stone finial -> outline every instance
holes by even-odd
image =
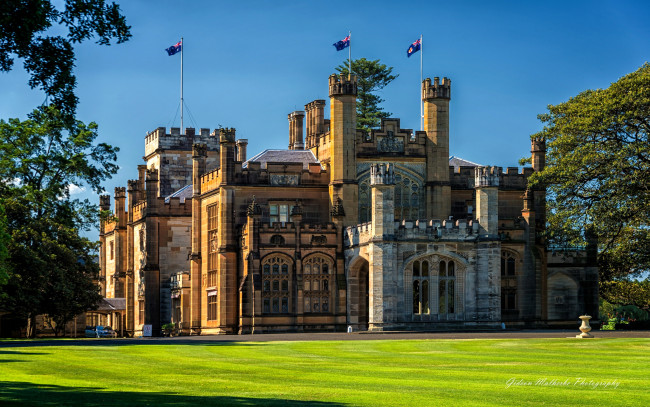
[[[334,217],[344,217],[345,213],[342,199],[339,197],[337,197],[332,207],[331,211],[331,215]]]
[[[253,196],[252,201],[249,205],[247,209],[247,216],[252,217],[257,215],[261,215],[262,211],[260,206],[256,201],[255,196]]]
[[[499,187],[499,178],[502,171],[500,167],[492,166],[480,166],[475,168],[475,188],[484,187]]]
[[[349,95],[357,96],[357,76],[353,74],[352,75],[344,74],[337,75],[332,73],[329,78],[329,93],[330,97],[336,96]]]
[[[192,153],[193,151],[192,157],[193,159],[197,159],[203,157],[207,157],[207,145],[202,143],[194,143],[192,147]]]
[[[441,82],[438,77],[434,77],[433,84],[431,83],[431,79],[427,78],[423,81],[422,86],[422,100],[437,99],[450,99],[450,92],[451,80],[444,76]]]
[[[379,164],[375,164],[371,165],[371,169],[370,182],[371,185],[394,185],[395,183],[394,165],[386,163]]]
[[[233,143],[235,142],[236,130],[235,128],[220,128],[219,131],[219,135],[220,143]]]
[[[296,202],[294,206],[292,207],[291,212],[291,216],[302,215],[303,213],[302,207],[300,205],[298,200],[296,200]]]

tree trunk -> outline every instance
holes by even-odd
[[[35,336],[36,326],[35,318],[34,316],[30,314],[27,319],[26,337],[29,338],[34,338]]]

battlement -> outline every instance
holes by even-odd
[[[111,203],[111,199],[110,195],[100,195],[100,209],[103,210],[108,210],[110,207]]]
[[[489,166],[480,166],[475,168],[475,187],[498,187],[502,171],[501,167]]]
[[[430,78],[425,79],[422,84],[422,100],[437,99],[451,99],[451,80],[444,76],[441,82],[439,78],[434,76],[433,85]]]
[[[471,241],[477,239],[478,235],[478,222],[473,221],[459,220],[454,221],[446,220],[425,220],[409,221],[404,220],[395,222],[395,240],[402,240],[449,241]],[[355,225],[344,229],[344,246],[349,247],[369,243],[372,239],[373,235],[373,231],[371,222]]]
[[[181,197],[172,197],[168,198],[160,197],[156,197],[156,199],[152,205],[148,205],[148,201],[144,200],[139,202],[132,208],[133,216],[133,223],[141,220],[147,216],[161,216],[165,217],[178,216],[191,216],[192,206],[192,198],[186,198],[181,202]]]
[[[356,132],[356,141],[358,157],[367,158],[376,156],[397,155],[401,156],[424,157],[426,154],[426,132],[418,131],[414,133],[412,129],[402,129],[399,118],[382,118],[380,122],[380,128],[371,130],[370,133],[360,130]]]
[[[535,138],[531,138],[531,152],[535,153],[538,152],[545,152],[546,150],[546,140],[540,137],[533,137]]]
[[[194,143],[192,147],[192,158],[206,157],[207,155],[207,145],[202,143]]]
[[[357,75],[339,74],[341,75],[332,74],[329,78],[329,93],[330,97],[346,95],[357,95]]]
[[[220,128],[219,131],[219,139],[220,143],[235,143],[236,133],[236,129],[234,128]]]
[[[145,157],[149,156],[153,153],[159,150],[191,151],[193,143],[201,143],[206,144],[209,150],[215,151],[219,149],[219,139],[217,130],[210,132],[210,129],[204,128],[200,128],[198,135],[193,128],[185,128],[185,134],[181,134],[180,128],[173,127],[168,130],[164,127],[159,127],[145,135]]]
[[[115,199],[126,198],[126,188],[124,187],[117,187],[116,186],[114,195]]]

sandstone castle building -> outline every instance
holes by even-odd
[[[105,298],[124,298],[124,309],[112,313],[112,326],[137,336],[145,325],[151,325],[155,336],[164,324],[172,322],[185,334],[204,334],[328,330],[399,330],[476,329],[509,326],[542,327],[569,321],[573,326],[579,314],[597,315],[597,275],[594,246],[583,250],[554,250],[545,246],[542,233],[545,223],[545,190],[527,188],[527,177],[545,166],[545,143],[540,140],[532,140],[532,168],[503,168],[480,165],[450,156],[449,108],[452,82],[446,78],[423,81],[424,132],[401,128],[399,119],[383,119],[380,128],[367,133],[356,129],[356,76],[329,76],[329,120],[325,115],[326,100],[315,100],[289,115],[289,141],[288,150],[265,150],[247,159],[247,139],[237,139],[235,129],[157,129],[146,136],[144,164],[138,166],[138,178],[115,190],[112,220],[103,222],[100,227],[102,288]],[[111,208],[110,196],[100,196],[103,211]]]

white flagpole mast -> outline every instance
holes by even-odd
[[[183,125],[183,106],[184,102],[183,97],[183,55],[184,49],[183,36],[181,39],[181,74],[180,95],[180,102],[181,104],[180,108],[181,134],[185,133]]]
[[[351,61],[351,31],[349,31],[349,66],[349,72],[350,76],[352,74]]]
[[[420,66],[420,90],[422,86],[423,77],[422,79],[423,73],[423,43],[422,39],[423,37],[421,34],[420,41],[420,53],[421,57]],[[420,114],[421,118],[421,130],[424,131],[423,123],[424,119],[423,107],[423,103],[421,95],[420,96],[420,104],[421,110]]]

